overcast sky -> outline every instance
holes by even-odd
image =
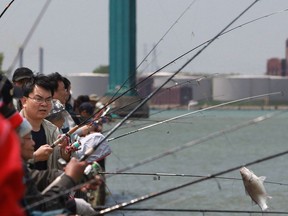
[[[24,51],[24,65],[35,71],[39,71],[39,47],[44,47],[44,74],[57,71],[63,74],[86,72],[90,72],[97,67],[108,64],[109,46],[109,28],[108,24],[109,16],[108,0],[52,0],[52,1]],[[154,53],[149,56],[146,62],[139,67],[139,71],[153,71],[214,36],[236,17],[242,11],[255,0],[137,0],[137,59],[138,65],[144,57],[172,26],[172,28],[159,44]],[[285,58],[285,42],[288,37],[288,12],[281,12],[232,31],[218,39],[186,67],[183,71],[194,73],[221,73],[264,74],[266,70],[266,60],[272,57]],[[40,12],[46,0],[26,0],[22,1],[15,1],[0,20],[0,51],[5,55],[3,69],[8,69],[16,55],[19,48],[23,43],[28,33]],[[288,9],[288,0],[262,0],[257,3],[235,23],[233,27],[271,13]],[[178,70],[195,52],[193,52],[163,70],[168,71]],[[2,12],[10,0],[0,0],[0,11]],[[184,14],[173,27],[173,24],[186,9]]]

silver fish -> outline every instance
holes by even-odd
[[[267,199],[272,197],[267,195],[265,188],[263,184],[263,183],[266,178],[266,177],[263,176],[259,177],[257,176],[251,171],[245,167],[242,167],[240,170],[240,174],[241,174],[246,192],[256,204],[260,207],[262,211],[264,211],[268,209],[267,203]]]

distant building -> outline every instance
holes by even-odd
[[[286,41],[286,50],[285,48],[286,54],[285,59],[275,58],[271,58],[267,60],[267,66],[266,73],[267,75],[278,76],[288,76],[288,42],[288,38]]]
[[[184,105],[188,105],[190,101],[200,101],[211,100],[212,96],[212,78],[206,78],[203,76],[180,74],[177,75],[162,88],[159,91],[154,97],[152,97],[149,103],[152,105]],[[140,84],[138,92],[143,98],[149,95],[153,91],[164,83],[172,74],[168,72],[159,72],[141,84]],[[144,79],[150,74],[145,74],[138,78],[139,82]]]
[[[264,100],[284,102],[288,102],[288,77],[264,76],[266,75],[260,76],[255,76],[239,75],[235,76],[229,75],[231,76],[226,76],[218,77],[213,79],[213,101],[230,101],[259,95],[264,94],[278,92],[282,92],[282,94],[273,95],[265,98],[260,98],[257,100]]]
[[[71,74],[66,77],[71,81],[72,91],[72,98],[76,98],[80,95],[85,95],[96,94],[100,97],[101,97],[107,92],[108,88],[108,75],[106,74],[85,73],[84,73],[81,73],[77,74]]]

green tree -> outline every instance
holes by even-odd
[[[107,65],[100,65],[99,67],[93,70],[93,73],[108,74],[109,74],[109,66]]]

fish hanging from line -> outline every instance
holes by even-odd
[[[240,170],[240,174],[241,174],[246,192],[256,204],[260,207],[262,211],[266,211],[268,209],[267,200],[269,198],[273,198],[269,196],[268,196],[265,188],[263,183],[266,178],[267,177],[261,176],[259,177],[257,176],[251,171],[245,167],[242,167]]]

